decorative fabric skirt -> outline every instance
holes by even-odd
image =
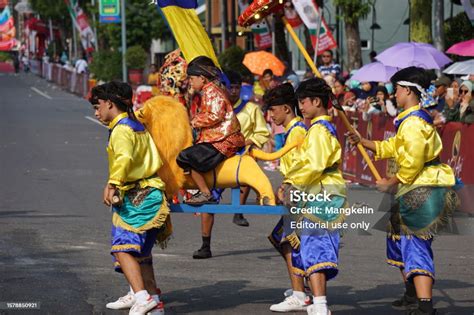
[[[441,187],[434,187],[420,186],[398,197],[396,206],[392,208],[391,216],[388,228],[388,234],[396,240],[400,235],[411,236],[413,235],[424,239],[428,239],[435,235],[438,229],[447,223],[449,218],[452,214],[458,205],[458,198],[456,193],[451,188]]]
[[[151,258],[151,250],[154,244],[158,243],[162,248],[166,247],[167,242],[172,233],[172,227],[169,212],[170,212],[164,194],[157,188],[148,187],[146,188],[135,188],[125,192],[122,205],[113,207],[112,227],[111,254],[118,252],[128,252],[140,259]]]
[[[404,270],[408,280],[417,275],[423,275],[431,277],[434,281],[435,275],[435,270],[433,256],[433,252],[431,247],[434,236],[437,232],[447,221],[458,205],[458,198],[455,192],[451,188],[441,187],[434,187],[420,186],[398,197],[396,205],[392,209],[390,220],[388,225],[387,246],[387,263]]]

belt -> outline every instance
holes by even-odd
[[[428,162],[424,163],[424,167],[435,166],[441,164],[441,161],[439,156],[434,159]]]

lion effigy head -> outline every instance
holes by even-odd
[[[165,183],[167,196],[171,196],[177,193],[183,185],[185,181],[185,176],[183,170],[177,165],[176,160],[179,153],[184,149],[192,145],[192,134],[187,111],[185,107],[178,101],[174,98],[169,96],[155,96],[145,102],[143,108],[136,112],[137,118],[144,124],[151,135],[158,149],[161,158],[163,162],[163,166],[159,169],[158,174]]]

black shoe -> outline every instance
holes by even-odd
[[[418,302],[416,296],[415,297],[411,297],[405,294],[400,298],[401,299],[396,300],[391,304],[394,309],[401,310],[411,310],[417,308],[418,308]]]
[[[413,310],[408,310],[406,314],[409,315],[435,315],[437,314],[437,310],[435,309],[430,313],[424,312],[418,308]]]
[[[233,223],[239,226],[248,227],[249,225],[249,223],[245,217],[244,218],[242,214],[235,214],[233,218]]]
[[[193,253],[193,259],[204,259],[211,258],[212,256],[212,254],[210,248],[201,248],[199,249]]]

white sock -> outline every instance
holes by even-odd
[[[313,303],[318,311],[323,313],[327,313],[328,311],[326,296],[313,296]]]
[[[294,296],[300,300],[302,302],[304,302],[306,298],[306,294],[304,292],[298,291],[293,291],[293,296]]]
[[[160,301],[159,296],[156,294],[152,295],[151,294],[152,299],[156,301],[158,304]]]
[[[146,290],[142,290],[140,291],[139,291],[134,294],[137,301],[137,302],[141,304],[146,303],[150,296]]]
[[[128,291],[132,294],[134,294],[133,288],[130,286],[129,289],[130,287],[130,291]]]

